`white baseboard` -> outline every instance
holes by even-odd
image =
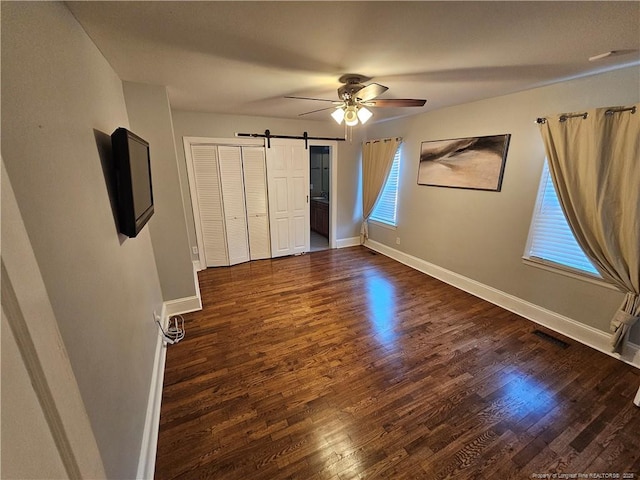
[[[162,395],[167,346],[163,343],[163,337],[158,329],[151,383],[140,455],[136,479],[152,480],[154,478]],[[161,322],[165,330],[168,326],[170,316],[201,310],[202,305],[197,274],[199,262],[193,261],[196,296],[163,302]]]
[[[153,369],[144,430],[136,478],[146,480],[152,480],[154,476],[160,415],[163,385],[166,356],[166,346],[163,341],[161,333],[158,328]],[[163,328],[166,328],[168,319],[163,306],[162,320]]]
[[[339,248],[344,248],[348,247],[357,246],[361,244],[359,235],[358,237],[352,237],[340,239],[338,239],[336,243],[338,249]]]
[[[205,265],[201,263],[200,259],[197,260],[192,260],[193,265],[196,276],[197,278],[197,272],[207,269]],[[197,285],[197,280],[196,283]]]
[[[193,263],[194,279],[194,283],[196,295],[179,299],[165,301],[163,305],[163,310],[167,317],[168,318],[174,315],[188,313],[201,310],[202,306],[199,284],[197,273],[199,270],[199,262],[195,261]]]
[[[610,351],[610,335],[602,331],[504,292],[421,259],[389,247],[373,240],[365,240],[365,246],[426,274],[532,321],[624,362],[640,368],[640,346],[628,342],[622,355]]]
[[[202,308],[202,304],[199,295],[197,296],[187,297],[182,299],[172,300],[164,302],[163,309],[166,312],[167,318],[171,317],[173,315],[188,313],[201,310]]]

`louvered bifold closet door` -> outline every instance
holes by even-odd
[[[218,150],[223,202],[228,256],[230,265],[249,261],[249,247],[244,190],[241,148],[233,146],[219,146]]]
[[[227,254],[226,237],[224,225],[224,219],[218,167],[217,147],[212,145],[191,145],[191,152],[193,163],[199,213],[199,220],[204,248],[205,263],[208,267],[229,265]]]
[[[251,260],[271,258],[269,226],[268,205],[265,158],[264,147],[242,147],[246,207],[249,237],[249,247]]]

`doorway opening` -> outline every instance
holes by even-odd
[[[331,203],[331,159],[329,146],[317,146],[310,146],[310,160],[309,164],[310,172],[309,178],[310,178],[310,252],[329,249],[330,247]]]

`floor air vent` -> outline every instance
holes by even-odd
[[[564,349],[569,347],[569,344],[555,337],[540,330],[535,330],[534,329],[533,334],[555,345]]]

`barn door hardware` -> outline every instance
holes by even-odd
[[[308,140],[340,141],[345,141],[345,138],[336,137],[313,137],[309,136],[307,132],[303,132],[303,136],[277,135],[273,135],[268,129],[263,133],[235,133],[236,137],[245,137],[262,138],[266,138],[267,142],[267,148],[271,148],[271,142],[270,142],[272,138],[290,139],[300,139],[305,141],[305,149],[308,149]]]

